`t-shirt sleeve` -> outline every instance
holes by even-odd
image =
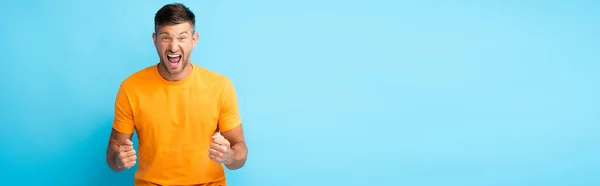
[[[132,134],[134,130],[133,113],[130,100],[127,94],[126,90],[122,84],[119,88],[116,98],[114,110],[113,128],[117,131],[121,133],[128,134]]]
[[[241,118],[239,114],[238,102],[236,92],[233,84],[229,78],[225,78],[222,91],[221,100],[220,110],[218,120],[218,127],[221,132],[225,132],[233,129],[241,124],[242,122]]]

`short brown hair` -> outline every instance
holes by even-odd
[[[181,24],[186,22],[190,23],[194,31],[195,25],[195,16],[193,12],[189,8],[184,5],[180,3],[174,3],[172,4],[168,4],[159,9],[155,15],[154,21],[155,25],[155,32],[157,32],[160,26],[169,25]]]

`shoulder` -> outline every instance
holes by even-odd
[[[227,86],[232,86],[232,82],[230,78],[223,74],[207,69],[197,65],[194,65],[196,73],[198,73],[200,77],[199,79],[205,84],[206,84],[210,86],[215,86],[215,85],[220,87]]]
[[[144,81],[152,80],[154,78],[156,71],[155,73],[156,67],[157,66],[153,65],[152,66],[148,66],[137,71],[131,74],[127,77],[121,82],[121,87],[126,88],[130,88],[133,86],[137,85],[144,84]]]

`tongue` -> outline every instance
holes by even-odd
[[[179,61],[181,57],[168,57],[168,59],[171,63],[175,63],[179,62]]]

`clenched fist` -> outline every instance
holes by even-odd
[[[130,168],[136,164],[136,160],[137,158],[136,153],[133,147],[133,142],[132,144],[131,140],[127,139],[125,143],[119,146],[119,150],[116,155],[116,164],[118,168],[124,169],[128,169]]]
[[[230,164],[233,162],[232,154],[232,150],[230,148],[230,142],[226,139],[219,133],[215,133],[212,138],[213,138],[213,142],[210,145],[209,154],[209,158],[214,161],[219,163]]]

